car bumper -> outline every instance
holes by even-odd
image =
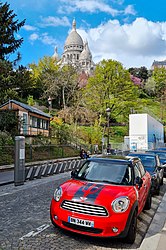
[[[77,233],[91,236],[104,237],[125,237],[128,231],[127,223],[129,219],[130,215],[129,210],[124,213],[116,213],[112,214],[109,216],[105,217],[89,216],[84,214],[72,213],[71,211],[65,210],[59,207],[57,203],[53,200],[52,201],[50,209],[50,213],[51,219],[53,223],[61,228]],[[76,225],[69,222],[69,217],[73,217],[78,219],[85,220],[93,221],[95,226],[91,227],[87,227],[79,225]]]

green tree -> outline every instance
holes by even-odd
[[[139,68],[132,68],[134,67],[129,68],[129,70],[130,74],[141,79],[141,81],[145,81],[144,82],[148,79],[149,75],[149,73],[146,67],[144,66],[143,66]]]
[[[17,15],[13,13],[13,10],[10,10],[9,5],[8,3],[2,4],[0,1],[0,59],[5,60],[7,56],[11,55],[10,54],[15,52],[21,45],[23,41],[23,38],[16,39],[15,33],[17,33],[24,24],[25,22],[25,20],[18,22],[18,20],[15,20],[16,16]]]
[[[41,88],[41,95],[46,101],[50,96],[53,100],[53,105],[58,109],[65,108],[73,105],[75,98],[75,94],[78,89],[78,76],[75,68],[70,65],[66,65],[62,67],[56,63],[54,59],[50,57],[42,57],[44,58],[40,59],[38,64],[31,64],[30,67],[32,71],[31,73],[33,78],[35,79],[36,85],[37,86]]]
[[[166,89],[166,70],[163,66],[162,68],[155,68],[152,74],[152,78],[153,78],[156,84],[155,83],[155,88],[156,96],[160,98],[164,96],[162,95],[165,95]]]
[[[128,119],[128,113],[130,112],[130,108],[134,108],[137,104],[138,92],[138,88],[131,82],[129,72],[123,68],[122,64],[116,61],[110,60],[104,60],[98,64],[95,71],[93,76],[89,78],[88,84],[86,86],[83,90],[83,98],[85,103],[87,107],[95,112],[106,115],[106,109],[108,106],[111,110],[111,114],[110,118],[113,122],[113,120],[118,120],[118,116],[123,115],[123,117]]]
[[[11,110],[7,111],[1,110],[0,113],[0,131],[7,132],[9,132],[13,138],[19,133],[18,128],[20,123],[19,119],[16,115],[16,112],[14,111],[9,111]]]
[[[53,97],[58,95],[59,94],[55,95],[59,89],[58,82],[58,77],[57,72],[59,67],[56,65],[55,65],[54,61],[51,57],[45,56],[43,58],[39,60],[38,64],[36,64],[34,63],[29,65],[32,79],[33,79],[33,92],[34,99],[37,98],[42,98],[46,100],[47,100],[49,96]]]
[[[150,97],[154,97],[156,93],[155,87],[156,89],[156,83],[153,77],[149,77],[144,86],[144,90]]]
[[[29,93],[30,95],[33,89],[33,79],[31,78],[29,70],[25,67],[21,66],[18,67],[18,69],[13,69],[13,67],[12,63],[6,60],[1,60],[0,58],[0,103],[3,103],[11,99],[21,100],[22,98],[26,98]]]

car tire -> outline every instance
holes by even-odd
[[[162,177],[160,184],[162,187],[163,183],[163,179]]]
[[[135,210],[133,215],[131,221],[127,235],[124,240],[125,242],[126,243],[133,244],[135,240],[136,236],[137,222],[137,211]]]
[[[158,196],[160,193],[160,184],[156,190],[155,194]]]
[[[144,207],[144,210],[150,210],[151,208],[152,199],[152,195],[150,191],[149,193]]]

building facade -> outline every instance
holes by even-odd
[[[92,59],[92,55],[88,45],[88,43],[87,41],[83,42],[83,40],[81,36],[78,33],[76,29],[76,22],[74,19],[72,25],[72,29],[71,31],[67,37],[64,45],[64,49],[61,59],[59,56],[57,52],[57,48],[55,48],[55,52],[53,56],[54,59],[57,60],[59,65],[63,66],[69,64],[70,64],[78,68],[78,70],[80,73],[84,72],[88,75],[90,75],[93,73],[95,66],[95,65]]]
[[[18,123],[18,130],[20,135],[23,135],[29,137],[38,135],[49,136],[50,124],[50,120],[51,116],[50,115],[45,113],[38,109],[23,103],[19,102],[15,100],[9,100],[9,101],[0,106],[0,110],[1,112],[6,110],[7,111],[15,112],[17,118],[18,116],[20,123],[19,125]]]
[[[166,70],[166,60],[162,61],[155,61],[155,59],[151,67],[152,71],[153,70],[156,68],[163,68],[163,66]]]

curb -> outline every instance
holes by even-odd
[[[166,193],[165,193],[161,202],[158,208],[147,232],[143,241],[142,242],[140,247],[139,250],[161,250],[166,249]]]

